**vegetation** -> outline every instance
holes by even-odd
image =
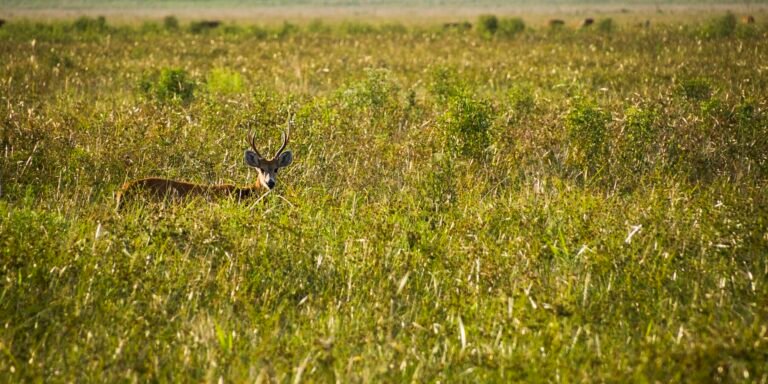
[[[372,5],[383,6],[401,5],[434,6],[457,5],[489,6],[512,5],[560,5],[564,4],[577,5],[611,5],[616,4],[616,0],[470,0],[378,0],[374,1],[370,0],[251,0],[247,2],[240,0],[66,0],[4,0],[4,5],[8,7],[21,8],[64,8],[81,9],[111,7],[122,8],[137,7],[166,9],[173,7],[195,7],[202,8],[215,7],[228,8],[232,7],[263,6],[360,6]],[[744,0],[635,0],[631,4],[657,5],[678,4],[730,4],[745,5]],[[765,4],[767,0],[750,0],[747,5]]]
[[[95,19],[45,23],[11,20],[0,31],[0,382],[91,382],[400,381],[447,382],[510,381],[765,382],[768,378],[768,91],[768,30],[763,24],[737,25],[732,33],[709,33],[722,22],[638,27],[611,22],[610,28],[556,34],[545,27],[487,38],[476,31],[421,25],[316,22],[273,26],[232,25],[194,30],[169,18],[161,25],[117,26]],[[294,164],[280,173],[277,189],[264,196],[247,200],[195,198],[181,201],[133,201],[117,212],[113,193],[128,179],[157,175],[197,182],[253,183],[256,175],[243,164],[244,136],[253,128],[265,154],[277,150],[280,130],[290,116]]]

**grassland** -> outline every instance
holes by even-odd
[[[525,18],[526,24],[533,27],[545,26],[551,18],[561,18],[576,26],[586,17],[610,18],[622,24],[630,24],[650,20],[654,23],[679,23],[682,19],[689,23],[699,23],[711,18],[714,13],[721,14],[728,12],[753,15],[760,20],[768,19],[768,0],[719,0],[711,1],[689,0],[648,1],[577,0],[538,1],[534,0],[390,0],[359,1],[355,0],[166,0],[150,1],[132,0],[0,0],[0,19],[29,19],[47,21],[73,20],[84,15],[92,17],[106,16],[112,25],[140,24],[148,20],[161,21],[166,15],[173,15],[184,22],[191,22],[202,19],[213,19],[274,27],[286,20],[304,25],[318,18],[335,25],[352,19],[374,24],[396,22],[409,26],[475,20],[481,15],[492,13]]]
[[[0,381],[313,382],[505,382],[586,381],[628,382],[764,382],[768,381],[768,28],[763,24],[735,25],[729,16],[703,23],[653,24],[648,28],[599,20],[592,30],[522,28],[514,19],[476,25],[471,29],[354,22],[267,26],[229,24],[214,30],[169,22],[117,27],[96,19],[42,23],[15,20],[0,28],[0,272]],[[152,175],[202,182],[252,183],[255,174],[243,165],[244,136],[254,128],[266,152],[273,152],[287,117],[294,116],[291,145],[295,163],[279,175],[278,189],[260,199],[206,198],[157,202],[138,199],[116,212],[113,194],[125,180]]]

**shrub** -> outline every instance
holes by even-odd
[[[499,27],[499,22],[498,18],[494,15],[481,15],[478,19],[478,32],[484,36],[489,37],[495,34]]]
[[[630,107],[625,112],[624,128],[622,138],[620,145],[620,159],[630,172],[640,172],[644,170],[649,163],[652,156],[651,147],[657,142],[658,126],[657,122],[658,118],[655,111],[648,109],[644,109],[637,107]]]
[[[611,18],[601,19],[597,24],[597,30],[604,33],[608,33],[612,32],[615,28],[615,24]]]
[[[281,39],[297,33],[299,30],[298,26],[295,25],[286,21],[285,21],[278,29],[276,33],[276,37]]]
[[[710,98],[712,93],[712,88],[708,80],[700,78],[691,78],[687,79],[683,79],[678,86],[678,92],[686,98],[690,100],[705,100]]]
[[[185,70],[176,68],[164,68],[159,74],[146,76],[140,81],[140,89],[147,95],[161,101],[180,101],[186,103],[190,102],[193,98],[194,90],[196,86],[195,82],[191,80]]]
[[[716,121],[727,119],[730,117],[731,112],[722,101],[716,98],[709,98],[700,102],[700,108],[702,115],[713,119]]]
[[[391,104],[396,103],[396,95],[398,91],[396,84],[389,79],[389,71],[385,69],[367,69],[365,78],[349,87],[343,94],[344,101],[348,104],[357,108],[370,109],[376,112],[380,112],[387,108]]]
[[[578,165],[587,167],[590,169],[596,169],[599,162],[603,160],[606,150],[606,126],[610,118],[609,114],[603,111],[594,104],[590,102],[580,101],[570,109],[566,116],[565,121],[568,139],[572,153],[571,159]]]
[[[489,131],[492,125],[493,113],[491,105],[488,101],[474,98],[466,93],[449,98],[447,111],[439,119],[439,126],[445,138],[446,148],[453,154],[475,157],[479,156],[490,146],[490,138]]]
[[[308,25],[307,27],[307,31],[311,33],[321,34],[329,33],[332,29],[327,25],[320,19],[313,19]]]
[[[206,85],[209,92],[223,94],[231,94],[241,92],[243,88],[243,83],[242,76],[237,72],[222,68],[215,68],[210,71],[206,80]]]
[[[171,15],[167,16],[165,16],[163,20],[163,25],[165,29],[170,31],[174,31],[179,29],[179,24],[178,20],[175,16]]]
[[[753,24],[738,24],[735,29],[734,34],[737,37],[741,39],[759,39],[764,29],[760,27],[756,24],[752,23]]]
[[[103,32],[107,30],[106,20],[104,16],[98,16],[97,18],[93,18],[84,16],[78,18],[74,21],[73,26],[74,30],[81,32]]]
[[[228,24],[223,27],[223,33],[230,35],[236,35],[241,34],[244,30],[244,28],[236,24]]]
[[[428,87],[429,91],[441,102],[445,102],[449,98],[457,96],[464,93],[466,86],[461,80],[460,76],[454,68],[440,66],[432,70],[431,77]]]
[[[706,37],[727,37],[733,35],[738,24],[736,16],[733,13],[729,12],[722,16],[712,19],[705,25],[704,32]]]
[[[758,109],[756,108],[755,101],[750,99],[747,99],[738,104],[734,110],[734,114],[739,124],[748,124],[754,121],[758,114]]]
[[[504,18],[499,21],[498,28],[498,33],[505,36],[513,36],[518,34],[524,31],[526,27],[525,23],[522,19],[518,18]]]
[[[768,126],[768,121],[765,117],[765,111],[761,112],[754,100],[747,99],[736,105],[733,111],[733,117],[735,121],[730,136],[735,142],[739,155],[751,160],[757,167],[756,171],[761,172],[763,178],[768,172],[768,157],[765,156],[768,151],[768,141],[765,134],[765,127]]]
[[[144,33],[156,33],[160,31],[162,31],[161,30],[160,26],[156,23],[151,21],[146,21],[142,23],[141,28],[141,32]]]
[[[258,39],[265,39],[269,37],[269,32],[263,27],[256,25],[252,25],[254,26],[250,26],[247,30],[247,33]]]
[[[535,106],[535,102],[533,94],[530,88],[526,86],[516,86],[509,90],[509,99],[511,107],[515,114],[519,116],[526,115],[532,111]]]

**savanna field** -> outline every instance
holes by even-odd
[[[9,20],[0,33],[0,382],[686,382],[768,382],[768,28],[762,19],[747,25],[734,15],[717,13],[709,19],[636,25],[599,18],[592,27],[528,25],[521,19],[485,17],[456,25],[352,21],[259,25],[227,22],[217,27],[171,18],[124,25],[95,17],[44,22]],[[274,154],[289,120],[294,164],[280,171],[275,190],[249,199],[202,197],[160,201],[139,197],[116,209],[115,194],[124,182],[151,175],[202,183],[254,184],[257,173],[244,164],[245,137],[253,130],[262,153]]]

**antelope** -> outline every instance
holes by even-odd
[[[275,155],[269,160],[262,156],[256,147],[255,137],[252,133],[245,138],[252,150],[246,150],[244,156],[246,164],[256,169],[258,173],[258,181],[253,184],[241,187],[231,184],[208,185],[155,177],[144,178],[128,182],[122,185],[116,196],[118,210],[127,196],[144,192],[156,199],[168,197],[178,198],[195,195],[215,195],[219,196],[226,195],[238,196],[239,198],[253,196],[265,190],[270,191],[275,187],[277,174],[279,169],[286,167],[292,163],[293,157],[291,150],[284,151],[289,141],[290,124],[288,130],[282,133],[282,145]]]

